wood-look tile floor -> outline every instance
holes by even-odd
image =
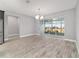
[[[11,58],[9,57],[13,58],[11,57],[16,58],[18,58],[16,57],[21,58],[70,58],[77,57],[78,53],[77,55],[77,51],[75,43],[73,42],[66,41],[58,39],[44,39],[43,37],[43,39],[39,36],[30,36],[32,37],[20,38],[15,38],[11,40],[6,42],[2,45],[0,45],[0,57],[6,58],[4,57],[8,58],[6,57]]]

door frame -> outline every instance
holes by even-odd
[[[3,38],[1,43],[0,44],[1,46],[4,42],[4,15],[5,11],[0,10],[0,12],[3,12],[2,19],[3,17],[3,27],[2,25],[3,29]]]

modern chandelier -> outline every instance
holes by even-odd
[[[44,19],[44,16],[42,16],[39,14],[38,13],[35,17],[35,19],[40,20]],[[36,11],[39,11],[40,13],[40,8]]]

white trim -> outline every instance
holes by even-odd
[[[78,42],[76,40],[68,39],[64,39],[64,40],[72,42]]]
[[[21,37],[26,37],[36,35],[41,35],[39,34],[29,34],[20,36]]]
[[[28,35],[19,36],[22,37],[26,37],[36,35],[41,35],[39,34],[26,34]],[[60,39],[63,40],[73,42],[78,42],[76,40],[68,39],[62,38],[64,39]],[[57,38],[55,39],[59,39],[61,38]]]
[[[67,41],[74,42],[76,43],[77,41],[72,39],[60,38],[55,38],[58,39]]]
[[[5,38],[4,41],[8,41],[8,38]]]
[[[50,38],[58,39],[67,41],[74,42],[78,42],[76,40],[70,39],[65,38],[65,36],[54,36],[53,34],[52,38],[50,35]]]
[[[33,34],[36,35],[41,35],[39,34]]]
[[[21,37],[26,37],[36,35],[41,35],[39,34],[29,34],[20,36]],[[60,39],[63,40],[73,42],[78,42],[76,40],[68,39],[62,38],[64,39]],[[12,34],[14,35],[10,35],[9,37],[19,35],[17,34]],[[61,38],[57,38],[55,39],[59,39]],[[4,39],[7,40],[9,39]]]
[[[19,36],[22,37],[26,37],[36,35],[41,35],[39,34],[26,34],[28,35]],[[62,38],[64,39],[60,39],[63,40],[73,42],[78,42],[76,40],[68,39]],[[57,38],[55,39],[59,39],[61,38]]]
[[[12,35],[8,35],[8,37],[17,36],[19,36],[19,34],[10,34]]]
[[[76,45],[78,53],[79,55],[79,42],[77,40]]]

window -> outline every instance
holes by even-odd
[[[41,20],[41,28],[42,26],[41,30],[43,27],[44,30],[43,31],[45,34],[58,35],[64,36],[64,18],[52,18],[54,19],[49,19]]]

